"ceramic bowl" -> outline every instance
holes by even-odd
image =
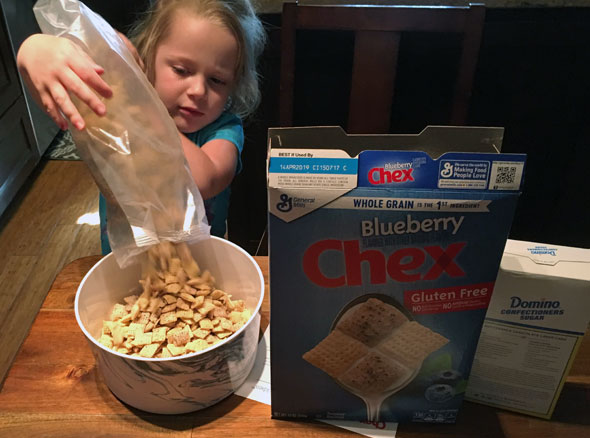
[[[148,412],[166,414],[176,414],[196,411],[212,405],[231,395],[244,381],[252,369],[258,343],[260,320],[259,310],[264,296],[264,281],[260,268],[252,257],[238,246],[224,239],[213,237],[191,245],[190,249],[199,266],[210,271],[215,279],[217,287],[232,295],[233,299],[242,299],[254,316],[238,331],[223,341],[203,351],[172,358],[140,358],[114,352],[96,341],[100,336],[103,320],[108,318],[114,304],[121,302],[131,289],[136,287],[140,278],[140,266],[136,265],[123,269],[119,267],[112,253],[101,259],[87,274],[79,285],[75,300],[75,311],[77,322],[87,339],[105,383],[115,396],[129,405]]]

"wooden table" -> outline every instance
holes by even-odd
[[[74,313],[74,298],[77,287],[84,275],[101,257],[94,256],[76,260],[65,267],[56,278],[38,315],[8,375],[0,394],[0,437],[83,437],[108,436],[124,438],[172,436],[177,437],[272,437],[279,436],[310,437],[340,437],[357,435],[349,431],[318,422],[296,422],[270,419],[270,406],[234,395],[214,406],[198,412],[181,415],[159,415],[146,413],[127,406],[111,394],[96,369],[94,360],[84,336],[77,325]],[[399,426],[397,436],[402,437],[535,437],[590,437],[590,339],[586,336],[558,403],[552,420],[548,421],[465,402],[456,425],[406,424]],[[269,323],[269,304],[267,292],[262,310],[262,329]],[[268,257],[256,257],[266,279],[268,278]]]

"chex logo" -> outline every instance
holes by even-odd
[[[347,240],[325,239],[314,243],[308,247],[303,256],[303,271],[309,280],[320,287],[331,288],[346,286],[359,286],[363,284],[363,275],[368,276],[369,284],[386,284],[388,275],[392,280],[399,282],[413,282],[421,280],[436,280],[444,274],[451,278],[464,277],[465,272],[455,259],[466,245],[466,242],[457,242],[450,244],[445,248],[437,245],[421,247],[409,247],[401,248],[388,255],[378,249],[370,249],[362,250],[358,240]],[[320,260],[324,254],[330,254],[333,260],[343,260],[339,273],[335,274],[331,266],[331,277],[324,270]],[[363,265],[366,261],[369,266],[368,272],[364,272]]]
[[[408,181],[414,181],[412,164],[411,162],[403,163],[395,162],[397,163],[387,163],[382,167],[375,167],[369,170],[368,175],[368,180],[371,184],[378,185],[396,183],[402,183]]]

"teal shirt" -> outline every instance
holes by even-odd
[[[229,141],[236,146],[238,153],[238,161],[236,170],[236,174],[240,172],[242,168],[241,154],[243,149],[244,139],[243,126],[240,118],[233,114],[224,112],[217,120],[198,131],[186,135],[198,148],[213,139],[224,139]],[[226,223],[229,206],[230,194],[230,188],[229,186],[216,196],[205,201],[205,206],[208,220],[211,227],[211,234],[220,237],[224,237],[226,230]],[[107,234],[106,201],[101,193],[99,200],[99,210],[101,233],[101,246],[103,254],[109,254],[111,250]]]

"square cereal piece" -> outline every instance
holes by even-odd
[[[197,291],[196,289],[185,283],[184,288],[183,286],[184,293],[185,293],[194,297],[196,295]]]
[[[196,337],[200,339],[204,339],[211,333],[207,330],[204,330],[199,328],[194,330],[193,333],[195,336]]]
[[[210,302],[206,301],[205,301],[203,305],[198,310],[198,312],[202,315],[206,315],[212,310],[215,308],[215,305]]]
[[[251,312],[247,309],[245,309],[241,311],[232,311],[229,316],[229,319],[234,323],[240,324],[242,325],[246,323],[250,318],[251,316]]]
[[[133,346],[139,346],[137,347],[148,345],[152,343],[152,333],[145,333],[138,336],[137,335],[132,343]]]
[[[210,294],[211,290],[211,289],[209,286],[205,285],[200,285],[202,286],[198,286],[197,292],[197,296],[206,296]]]
[[[220,342],[220,340],[217,336],[210,334],[204,339],[210,344],[215,344],[219,342]]]
[[[388,359],[384,356],[375,352],[371,352],[359,361],[337,379],[346,386],[353,389],[355,393],[364,394],[380,394],[401,384],[410,377],[410,371],[401,365]]]
[[[231,331],[233,325],[231,321],[228,320],[223,318],[224,319],[221,319],[219,327],[220,327],[225,330]]]
[[[152,342],[157,343],[161,343],[167,340],[166,333],[169,327],[158,327],[153,330],[152,335]]]
[[[427,356],[445,345],[450,341],[445,337],[414,321],[410,321],[403,325],[377,346],[378,350],[387,356],[411,368],[417,368]]]
[[[173,296],[174,295],[166,294],[168,295],[164,295],[163,298],[166,304],[175,304],[177,300],[177,297]]]
[[[188,293],[184,292],[181,292],[180,295],[181,296],[177,299],[181,299],[185,301],[186,302],[194,303],[196,300],[193,296]],[[186,286],[185,287],[186,289]]]
[[[146,325],[144,329],[145,332],[150,332],[155,326],[155,324],[153,322],[149,321]]]
[[[159,308],[163,307],[164,304],[162,299],[158,297],[151,297],[150,300],[147,310],[148,313],[152,314],[156,312]]]
[[[98,340],[99,343],[110,349],[113,348],[113,341],[111,337],[103,334]]]
[[[124,326],[120,324],[115,324],[112,328],[112,330],[113,344],[117,346],[121,345],[124,341],[124,339],[126,336],[128,332],[128,327]]]
[[[171,284],[166,284],[165,291],[173,294],[178,293],[181,289],[181,288],[180,284],[176,283],[169,283]],[[176,277],[173,278],[176,280]]]
[[[177,306],[176,307],[176,303],[172,303],[172,304],[167,305],[162,308],[162,314],[171,312],[175,310]]]
[[[176,313],[177,318],[186,319],[193,319],[194,315],[193,311],[189,309],[190,310],[177,310]]]
[[[131,322],[128,327],[130,331],[134,332],[138,330],[146,331],[143,329],[145,328],[145,324],[135,322]]]
[[[204,296],[201,295],[196,297],[195,300],[191,305],[191,309],[193,309],[200,308],[204,303]]]
[[[150,358],[154,356],[160,345],[161,344],[155,343],[151,343],[153,344],[146,345],[140,350],[139,355],[142,357]]]
[[[137,321],[134,321],[138,324],[141,324],[145,326],[149,321],[149,319],[151,315],[149,312],[141,312]]]
[[[200,328],[206,330],[211,330],[214,328],[213,324],[211,320],[207,318],[206,318],[199,320],[199,324],[198,322]]]
[[[375,346],[378,342],[389,334],[395,329],[408,321],[408,318],[398,309],[375,298],[371,298],[366,301],[352,308],[346,312],[337,324],[337,328],[343,332],[365,344],[371,346]]]
[[[172,311],[170,312],[162,313],[160,317],[160,321],[158,322],[162,325],[165,325],[173,323],[175,323],[177,320],[176,312]]]
[[[360,342],[349,336],[337,330],[334,330],[318,344],[312,349],[303,355],[303,359],[335,378],[339,376],[351,367],[353,363],[368,353],[368,348]]]
[[[190,309],[190,303],[186,301],[179,297],[176,302],[176,305],[177,309],[186,310]]]
[[[102,329],[104,334],[111,334],[113,330],[113,328],[116,323],[113,321],[111,321],[103,320],[103,329]]]
[[[186,348],[187,350],[195,352],[203,350],[209,348],[209,343],[202,339],[197,339],[188,343],[187,342]]]
[[[185,346],[189,342],[192,335],[189,326],[185,326],[182,328],[175,328],[167,332],[166,337],[167,335],[168,345],[172,344],[178,347]]]
[[[115,304],[111,313],[110,318],[111,321],[115,321],[121,319],[127,315],[127,312],[124,305],[118,303],[116,304]]]
[[[226,309],[223,307],[215,307],[211,312],[212,316],[216,318],[221,318],[225,319],[228,317],[228,313]]]
[[[171,355],[174,356],[184,355],[186,352],[186,347],[184,346],[178,347],[173,344],[167,344],[167,348]]]
[[[142,335],[145,331],[145,325],[143,324],[135,323],[131,323],[128,327],[128,335],[132,334],[134,338],[135,337]]]

